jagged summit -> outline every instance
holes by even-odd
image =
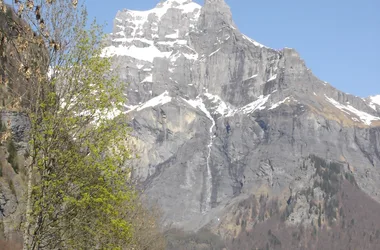
[[[181,5],[187,4],[193,2],[192,0],[161,0],[159,4],[156,6],[163,6],[164,4],[168,4],[172,6],[173,5],[179,5],[183,4]]]
[[[229,25],[230,25],[236,28],[232,18],[232,14],[230,9],[228,5],[226,4],[224,0],[205,0],[205,3],[202,9],[200,21],[198,24],[200,28],[207,29],[218,29],[224,26]]]
[[[163,1],[162,1],[156,5],[156,8],[162,8],[166,9],[171,8],[181,8],[191,10],[195,7],[199,7],[201,6],[191,0],[165,0]]]
[[[173,53],[175,47],[187,45],[186,38],[191,29],[195,27],[199,17],[201,6],[191,1],[175,0],[168,0],[170,1],[161,2],[153,9],[144,11],[124,10],[118,12],[114,21],[113,33],[108,36],[108,45],[103,54],[107,56],[126,56],[142,62],[139,65],[144,65],[148,63],[153,63],[154,58],[169,58]]]
[[[207,99],[205,94],[215,95],[226,106],[237,112],[244,110],[247,105],[262,104],[254,109],[249,108],[250,112],[262,109],[274,110],[280,105],[302,103],[316,112],[325,113],[322,109],[328,109],[333,118],[348,125],[359,124],[366,126],[379,123],[379,116],[376,103],[371,99],[361,99],[341,92],[314,76],[296,50],[288,48],[279,51],[267,48],[241,33],[234,24],[229,6],[222,0],[206,0],[203,7],[189,0],[169,0],[160,2],[154,9],[143,11],[125,10],[117,13],[113,32],[110,36],[110,44],[103,53],[109,56],[128,57],[128,60],[119,59],[128,68],[127,81],[132,83],[127,91],[129,102],[128,106],[136,106],[144,103],[166,91],[171,95],[193,99],[200,95]]]
[[[154,32],[158,32],[158,28],[165,17],[166,16],[171,16],[173,12],[179,12],[184,15],[190,15],[194,13],[193,19],[197,19],[199,15],[196,14],[201,7],[201,6],[195,3],[190,0],[166,0],[168,1],[163,1],[157,4],[156,7],[150,10],[142,11],[128,10],[126,9],[117,13],[114,24],[114,33],[120,32],[119,28],[120,29],[126,28],[125,32],[127,36],[129,31],[131,36],[135,36],[138,35],[143,36],[146,29],[149,29]],[[152,38],[158,38],[157,36]],[[124,23],[121,21],[125,21]]]

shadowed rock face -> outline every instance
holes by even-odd
[[[375,97],[364,99],[343,93],[315,76],[294,49],[275,50],[260,44],[241,33],[233,22],[229,7],[221,0],[207,0],[203,7],[191,1],[170,0],[159,3],[155,9],[148,11],[135,11],[125,10],[118,12],[114,22],[114,32],[109,35],[104,55],[113,57],[114,66],[123,80],[131,84],[124,90],[128,99],[126,106],[133,132],[136,149],[141,158],[132,161],[135,176],[143,184],[147,199],[162,206],[165,223],[189,230],[196,230],[207,225],[228,232],[232,228],[219,226],[230,217],[229,207],[253,195],[258,198],[262,194],[278,201],[280,211],[286,208],[287,201],[292,197],[309,188],[316,179],[314,167],[303,168],[311,155],[342,165],[342,172],[351,173],[359,188],[371,198],[379,202],[380,186],[380,107]],[[308,210],[297,209],[292,216],[294,224],[311,223]],[[310,202],[298,198],[297,202],[301,207]],[[318,194],[324,199],[325,191]]]
[[[28,108],[33,100],[33,76],[28,80],[20,71],[20,61],[16,46],[12,39],[17,39],[18,36],[25,36],[30,35],[25,22],[17,17],[9,6],[7,13],[0,13],[0,58],[0,157],[0,249],[20,249],[20,242],[22,242],[22,238],[20,233],[23,217],[25,202],[24,192],[25,190],[25,166],[30,163],[26,160],[29,139],[28,134],[30,127],[30,123],[28,115],[22,111]],[[22,52],[26,59],[22,63],[37,63],[42,71],[46,69],[47,50],[36,46],[32,46]],[[3,241],[3,237],[11,242],[7,244]],[[6,33],[7,40],[2,39]],[[17,29],[13,28],[15,25]]]
[[[46,48],[35,43],[30,43],[25,49],[18,45],[18,38],[27,37],[27,39],[36,39],[28,28],[28,24],[17,16],[14,12],[12,7],[8,6],[6,13],[2,12],[0,14],[0,100],[0,108],[10,110],[17,111],[23,108],[29,108],[31,103],[33,103],[33,90],[36,86],[33,86],[36,76],[34,75],[30,76],[30,79],[24,75],[26,68],[36,65],[39,67],[41,72],[47,72],[48,60],[48,54]],[[27,56],[20,59],[20,54],[29,56]]]

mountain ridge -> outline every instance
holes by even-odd
[[[149,50],[148,51],[148,48],[146,53],[140,53],[143,54],[149,54],[149,59],[148,59],[144,56],[140,57],[144,61],[152,61],[155,56],[160,57],[170,57],[173,52],[168,51],[166,52],[160,51],[155,48],[154,50],[153,47],[155,46],[151,46]],[[155,9],[161,9],[166,6],[168,7],[169,6],[174,4],[177,3],[176,7],[181,6],[186,6],[190,4],[193,4],[193,2],[189,1],[185,1],[179,2],[175,1],[171,0],[173,1],[166,1],[159,3]],[[170,35],[167,35],[173,45],[177,43],[179,45],[187,46],[188,47],[185,41],[186,36],[184,40],[176,40],[176,37],[170,36],[172,34],[168,34]],[[135,54],[130,48],[131,54],[129,54],[133,57],[137,57],[136,56],[137,51],[141,51],[143,50],[138,50],[136,46],[132,44],[131,46],[137,49]],[[260,46],[264,46],[257,43],[253,40],[243,35],[243,39],[245,39],[248,41],[252,41],[255,45]],[[143,38],[136,39],[135,34],[134,35],[132,39],[125,38],[124,40],[126,41],[130,40],[131,41],[136,41]],[[211,52],[210,50],[209,56],[211,56],[218,52],[221,48],[218,49]],[[194,3],[193,11],[197,10],[201,6],[199,5]],[[225,6],[224,1],[218,1],[215,3],[219,6],[220,5]],[[195,53],[194,55],[188,54],[183,54],[189,58],[194,59]],[[166,43],[166,46],[169,42],[168,41],[164,42],[159,40],[158,44],[163,45]],[[274,80],[274,74],[273,75],[268,77],[267,79],[270,80]],[[112,40],[115,41],[113,42],[122,40],[121,38],[119,38]],[[376,104],[372,102],[367,103],[370,104],[372,107]],[[112,33],[114,34],[119,34],[123,32],[119,31],[117,32]],[[160,12],[160,14],[159,18],[161,18],[163,14],[162,13],[164,12]],[[289,50],[293,50],[291,49],[286,48],[281,51]],[[296,57],[299,57],[298,53],[295,52]],[[200,17],[195,16],[194,20],[193,21]],[[150,79],[149,75],[148,78],[142,80],[148,80]],[[116,21],[121,19],[117,18],[116,16]],[[167,11],[171,8],[169,7],[169,8],[165,10]],[[228,8],[227,14],[228,13],[230,13]],[[144,12],[149,13],[149,10]],[[211,2],[211,4],[216,4],[213,2]],[[122,50],[125,51],[124,49],[122,46]],[[130,12],[128,9],[126,12]],[[118,26],[116,23],[116,27]],[[178,33],[176,36],[178,37]],[[152,45],[152,41],[150,44]],[[117,14],[120,15],[120,13]],[[324,84],[326,84],[325,81]],[[210,2],[205,2],[208,3]],[[140,41],[143,42],[145,41]]]
[[[184,8],[189,2],[168,1],[159,3],[158,9],[171,5],[158,15],[156,8],[145,13],[143,18],[137,18],[142,12],[119,12],[115,20],[114,31],[108,38],[104,56],[112,56],[115,70],[123,81],[130,83],[124,91],[127,98],[125,110],[129,117],[127,122],[133,129],[132,133],[136,151],[141,157],[130,162],[134,177],[139,180],[149,202],[156,203],[162,208],[164,224],[192,231],[207,227],[236,238],[242,228],[233,226],[233,207],[253,195],[258,199],[262,195],[278,201],[278,210],[287,212],[286,221],[291,224],[292,218],[297,224],[317,223],[318,217],[312,216],[306,208],[312,205],[306,191],[310,189],[319,196],[312,198],[326,206],[316,210],[321,212],[328,208],[337,196],[336,192],[330,196],[322,186],[327,184],[319,179],[327,178],[319,173],[318,166],[311,159],[323,159],[333,166],[340,163],[343,178],[354,178],[359,188],[373,199],[380,203],[380,188],[378,184],[380,160],[380,107],[377,103],[377,98],[361,98],[346,94],[315,76],[295,49],[285,48],[278,51],[260,44],[241,33],[233,23],[231,13],[224,1],[206,1],[205,6],[194,5],[191,10]],[[295,208],[290,211],[288,201],[294,199]],[[256,217],[252,218],[258,223],[263,223]]]

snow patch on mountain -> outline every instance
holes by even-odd
[[[207,109],[204,103],[203,102],[202,98],[198,97],[198,98],[194,100],[190,100],[182,99],[191,106],[196,109],[200,109],[210,120],[214,120],[213,119],[210,112]]]
[[[150,75],[149,75],[142,81],[141,82],[141,83],[148,82],[153,82],[153,77],[151,73]]]
[[[275,109],[281,105],[282,104],[287,103],[285,102],[290,101],[290,97],[286,97],[285,99],[272,105],[269,109],[270,110]]]
[[[199,18],[201,6],[189,0],[168,0],[158,3],[156,7],[150,10],[143,11],[127,10],[119,11],[116,16],[114,23],[114,28],[113,32],[109,37],[109,42],[103,51],[102,56],[106,57],[121,56],[131,57],[142,61],[153,62],[154,58],[169,58],[176,46],[187,46],[187,42],[186,38],[190,29],[191,24],[196,24]],[[186,19],[187,28],[182,26],[176,27],[166,27],[167,20],[164,19],[165,14],[174,9],[180,12],[180,17]],[[194,55],[185,54],[184,56],[189,59],[195,59]],[[164,24],[167,33],[162,33]]]
[[[256,46],[261,48],[266,47],[264,48],[269,48],[265,46],[264,45],[259,43],[245,35],[242,35],[243,39],[244,39],[250,42]]]
[[[187,45],[187,41],[185,40],[177,40],[173,41],[163,41],[157,42],[157,44],[162,45],[172,46],[177,45]]]
[[[373,96],[369,97],[370,101],[370,102],[369,106],[376,111],[377,109],[376,110],[376,105],[380,106],[380,95],[376,95],[378,96]]]
[[[258,99],[250,103],[239,109],[239,111],[241,111],[246,114],[252,113],[253,112],[257,110],[261,110],[265,109],[265,105],[268,100],[270,96],[271,95],[264,96],[262,95],[258,97]]]
[[[209,55],[209,57],[210,57],[218,52],[221,48],[220,48],[216,50]]]
[[[345,113],[349,115],[353,115],[357,116],[360,120],[362,122],[366,124],[367,125],[372,125],[370,124],[374,121],[380,121],[380,117],[376,117],[365,112],[359,110],[348,104],[346,105],[342,104],[331,98],[329,98],[326,94],[325,96],[326,100]],[[351,117],[353,121],[358,121],[357,118],[353,117]]]
[[[102,54],[103,57],[122,56],[127,56],[140,60],[144,61],[153,62],[154,58],[165,57],[167,57],[166,58],[170,56],[172,52],[162,52],[154,46],[151,46],[143,48],[137,47],[134,45],[128,47],[120,46],[117,47],[113,46],[106,47],[103,51]]]
[[[125,113],[128,113],[132,111],[140,111],[147,108],[152,107],[159,106],[163,105],[172,101],[172,97],[170,96],[168,91],[166,91],[161,94],[155,97],[140,105],[130,106],[125,106],[130,109]]]
[[[165,36],[165,38],[174,39],[178,39],[179,37],[179,30],[177,30],[173,33]]]
[[[209,93],[204,93],[203,96],[207,98],[210,102],[208,106],[208,110],[205,107],[202,98],[198,97],[196,100],[185,100],[188,104],[195,108],[201,109],[204,113],[209,112],[211,118],[211,114],[216,115],[220,115],[224,117],[230,117],[240,113],[247,114],[253,113],[257,110],[262,110],[266,108],[266,104],[270,96],[270,95],[265,96],[261,95],[254,101],[242,107],[238,108],[234,107],[228,103],[224,102],[220,96]],[[275,108],[285,102],[289,100],[289,96],[284,100],[276,104],[272,105],[271,109]],[[209,110],[212,112],[207,111]]]
[[[162,6],[162,8],[168,8],[166,9],[173,8],[181,9],[182,13],[192,13],[195,11],[196,11],[201,8],[201,6],[191,0],[168,0],[164,2],[159,4],[158,3],[158,7]],[[197,17],[199,17],[200,11],[198,15]]]
[[[148,22],[150,18],[156,18],[159,22],[169,9],[174,8],[181,10],[184,13],[200,12],[201,6],[195,3],[190,1],[176,0],[169,0],[162,3],[159,3],[154,9],[143,11],[127,10],[127,13],[134,24],[132,35],[135,36],[139,32],[143,30],[143,26]],[[199,18],[199,14],[195,16],[195,20]]]
[[[113,40],[114,42],[118,42],[122,44],[125,43],[129,43],[138,42],[145,43],[147,45],[153,45],[153,41],[151,40],[149,40],[145,38],[126,38],[124,34],[122,35],[123,37],[114,38]]]
[[[212,106],[210,109],[211,109],[213,114],[219,114],[223,116],[231,116],[236,110],[233,108],[228,104],[222,100],[219,96],[208,93],[205,93],[204,96],[208,98],[211,102]]]
[[[269,78],[267,82],[274,80],[277,78],[277,74],[275,74]]]

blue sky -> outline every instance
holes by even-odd
[[[257,41],[267,46],[278,49],[285,47],[295,48],[316,76],[345,92],[364,97],[371,95],[380,94],[380,81],[378,76],[380,72],[380,0],[286,0],[259,0],[226,0],[232,11],[234,20],[240,31]],[[90,17],[96,17],[100,23],[108,22],[105,32],[111,32],[113,19],[117,11],[123,9],[145,10],[153,8],[160,0],[87,0],[87,6]],[[194,0],[199,4],[203,5],[203,0]]]

